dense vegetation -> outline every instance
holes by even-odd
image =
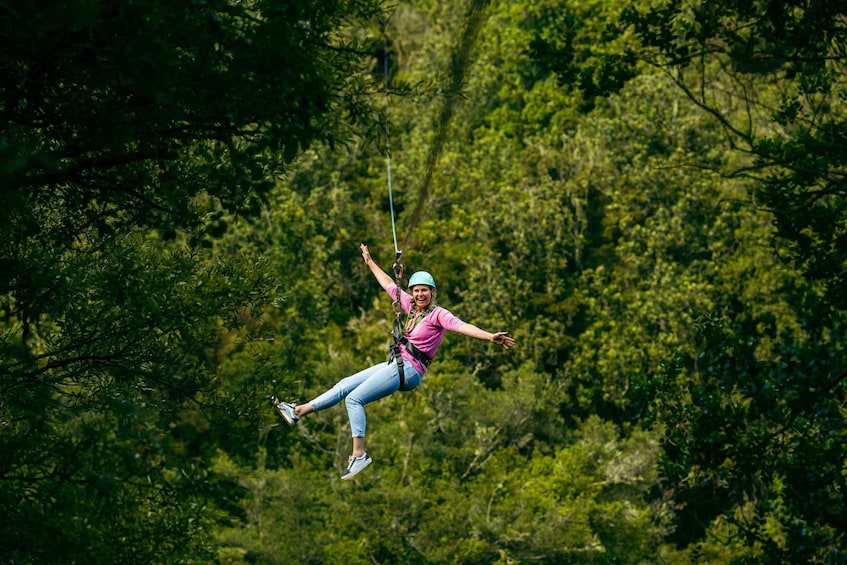
[[[0,561],[7,563],[842,563],[847,561],[847,338],[847,68],[847,4],[837,1],[731,2],[520,0],[505,2],[248,1],[206,3],[60,0],[0,6],[0,69],[0,514]],[[341,377],[386,357],[391,307],[361,261],[357,245],[364,240],[386,269],[395,258],[384,161],[390,145],[398,237],[403,241],[420,197],[427,203],[403,256],[408,272],[425,268],[437,277],[440,302],[466,321],[514,335],[519,345],[511,352],[449,333],[421,388],[368,406],[370,468],[350,484],[338,479],[351,445],[344,407],[309,416],[297,429],[284,427],[266,399],[272,394],[305,402]],[[440,159],[428,184],[434,146]]]

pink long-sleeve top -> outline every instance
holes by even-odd
[[[451,331],[456,332],[464,322],[443,307],[436,306],[433,310],[429,311],[419,323],[416,319],[423,314],[416,314],[413,320],[414,329],[406,333],[406,337],[414,346],[431,359],[434,358],[446,332]],[[426,370],[425,366],[406,351],[405,345],[400,344],[401,354],[404,359],[412,363],[416,370],[423,376]],[[401,289],[400,298],[400,305],[404,312],[409,313],[412,307],[412,296]],[[386,290],[392,299],[396,298],[396,284],[391,284]]]

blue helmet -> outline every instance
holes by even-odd
[[[430,273],[423,271],[420,271],[413,273],[409,280],[408,287],[411,288],[417,285],[427,285],[435,289],[436,285],[435,281],[433,277]]]

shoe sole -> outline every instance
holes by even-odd
[[[271,399],[274,405],[275,410],[283,419],[289,426],[294,426],[299,420],[299,418],[292,420],[288,414],[281,408],[280,403],[281,403],[277,398],[272,396]]]
[[[355,472],[350,473],[346,473],[340,478],[343,480],[350,480],[366,468],[373,462],[372,458],[367,459],[365,464],[358,468]]]

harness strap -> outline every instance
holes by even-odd
[[[406,351],[410,353],[415,359],[421,362],[427,369],[432,361],[432,358],[429,357],[421,351],[409,341],[405,335],[401,337],[399,343],[405,344]]]
[[[428,368],[433,360],[415,346],[403,335],[396,343],[390,346],[390,351],[388,363],[396,360],[398,369],[399,383],[399,387],[402,391],[405,385],[405,375],[403,359],[401,353],[400,344],[405,345],[406,351]]]
[[[403,359],[400,352],[399,344],[395,343],[394,345],[390,346],[389,364],[394,360],[396,360],[398,370],[399,384],[399,389],[403,389],[405,386],[405,376]]]

